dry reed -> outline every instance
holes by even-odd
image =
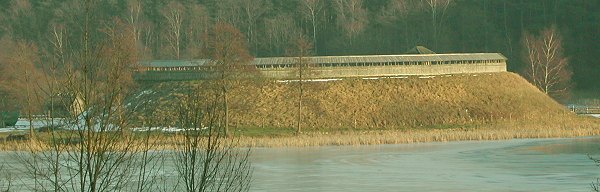
[[[569,126],[524,125],[518,126],[507,124],[476,128],[431,129],[388,130],[374,131],[351,131],[335,133],[324,132],[307,134],[298,136],[261,138],[253,137],[241,137],[240,139],[242,146],[251,147],[299,147],[316,146],[339,145],[369,145],[392,144],[459,141],[472,140],[501,140],[531,138],[559,138],[600,135],[600,123],[596,122],[592,122],[582,123],[573,127]]]
[[[234,138],[239,147],[297,147],[343,145],[369,145],[437,142],[463,141],[472,140],[501,140],[531,138],[561,138],[600,135],[600,119],[581,118],[566,120],[559,120],[552,122],[520,122],[508,121],[496,124],[484,125],[474,128],[418,129],[384,130],[351,130],[331,132],[309,132],[296,136],[238,136]],[[183,136],[177,134],[173,135],[153,135],[147,139],[124,139],[114,144],[116,150],[144,150],[144,146],[156,150],[174,150],[178,149],[177,145],[181,144]],[[21,150],[49,150],[51,146],[47,142],[31,140],[33,141],[23,141],[5,142],[0,144],[0,150],[6,151]],[[77,144],[65,146],[74,150]]]

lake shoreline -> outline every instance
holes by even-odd
[[[499,124],[492,124],[463,128],[428,128],[394,129],[385,130],[379,129],[373,129],[361,130],[357,129],[337,130],[312,130],[296,135],[290,130],[275,134],[247,134],[235,135],[231,138],[238,147],[265,148],[303,147],[326,146],[349,146],[395,144],[423,143],[432,142],[501,140],[536,138],[564,138],[600,135],[600,119],[583,118],[576,122],[570,121],[547,123],[527,123],[507,122]],[[167,150],[176,149],[183,136],[179,134],[169,134],[153,133],[148,140],[152,150]],[[47,143],[29,140],[22,141],[8,141],[0,142],[0,151],[31,150],[42,150],[49,148]],[[124,139],[124,141],[132,141],[142,145],[147,145],[139,140]],[[50,141],[49,132],[47,136],[38,136]],[[140,139],[139,134],[144,134],[139,132],[132,134]]]
[[[326,132],[303,134],[297,136],[275,137],[239,137],[239,145],[243,147],[275,148],[298,147],[331,146],[352,146],[371,145],[394,144],[426,143],[433,142],[472,141],[500,140],[521,139],[552,138],[567,138],[587,136],[595,136],[600,135],[600,125],[595,126],[572,128],[544,128],[522,129],[517,128],[503,129],[478,128],[472,129],[457,128],[455,129],[407,130],[385,130],[363,131],[349,131],[337,133],[330,133]]]
[[[432,189],[426,184],[421,185],[423,178],[429,179],[428,183],[441,181],[452,185],[435,185],[443,187],[454,186],[447,188],[440,188],[441,191],[459,189],[472,190],[481,186],[490,187],[490,182],[498,191],[517,190],[532,190],[559,186],[563,190],[568,191],[572,189],[585,188],[589,182],[595,181],[597,169],[593,161],[587,159],[586,152],[595,155],[600,154],[598,151],[589,151],[578,148],[582,146],[597,150],[596,146],[580,145],[581,140],[575,139],[564,142],[557,140],[540,140],[524,138],[500,141],[502,136],[499,132],[496,136],[485,140],[415,142],[405,145],[360,145],[354,146],[350,145],[321,147],[272,147],[268,148],[254,147],[250,156],[254,167],[252,187],[251,191],[277,191],[294,189],[312,191],[327,191],[340,185],[344,187],[369,191],[373,189],[384,191],[407,187],[406,183],[410,184],[411,190],[418,191]],[[365,178],[388,179],[392,181],[403,179],[405,183],[387,182],[385,186],[378,183],[370,185],[353,185],[356,180],[361,181]],[[462,133],[466,132],[483,133],[483,128],[479,130],[452,129],[432,131],[426,134]],[[9,162],[18,166],[26,165],[13,159],[18,152],[4,151],[0,153]],[[303,182],[310,182],[309,189],[300,184],[289,186],[299,179],[295,176],[315,174],[315,177],[308,177]],[[353,180],[341,185],[335,178],[344,173],[356,173],[355,170],[361,170],[360,174],[352,174],[344,180]],[[409,136],[408,131],[376,131],[361,133],[368,136],[396,132]],[[498,180],[504,179],[511,175],[511,182],[520,181],[519,187],[502,185]],[[578,128],[561,130],[584,134],[597,128]],[[28,191],[25,184],[21,180],[14,182],[16,191]],[[321,134],[331,139],[343,135],[354,135],[359,133]],[[315,133],[296,136],[300,139],[320,137]],[[543,175],[524,177],[519,173],[524,170],[530,175]],[[577,153],[566,153],[567,158],[562,151],[575,149]],[[160,170],[174,170],[173,165],[168,163],[167,167]],[[319,182],[326,178],[334,178],[330,183]],[[565,174],[565,166],[576,169]],[[264,143],[268,138],[254,138]],[[504,172],[496,167],[511,168]],[[552,172],[545,172],[549,167],[554,168]],[[545,188],[540,186],[540,181],[544,181]],[[446,178],[439,173],[450,174]],[[513,133],[517,133],[516,129],[510,129]],[[411,136],[416,136],[418,132],[413,132]],[[561,182],[569,182],[567,187]],[[312,172],[315,170],[329,170],[325,171]],[[527,169],[524,168],[523,164],[528,164]],[[554,136],[546,135],[540,133],[540,136]],[[242,136],[240,142],[245,142]],[[18,170],[13,165],[12,170]],[[422,166],[430,169],[423,170]],[[555,153],[562,153],[559,157]],[[580,182],[573,185],[574,181]],[[169,173],[173,171],[163,171]]]

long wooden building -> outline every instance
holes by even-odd
[[[393,76],[458,74],[467,73],[490,73],[506,71],[507,58],[498,53],[456,53],[452,54],[415,54],[393,55],[328,56],[305,57],[304,62],[311,63],[312,78],[370,77]],[[211,60],[203,59],[199,60],[157,60],[142,63],[142,71],[135,76],[139,80],[150,80],[159,81],[204,79],[211,78],[214,69]],[[260,71],[264,77],[280,79],[296,79],[295,69],[300,60],[296,57],[269,57],[267,58],[256,58],[248,64]]]

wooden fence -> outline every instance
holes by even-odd
[[[600,114],[600,106],[581,106],[573,107],[575,106],[570,106],[569,109],[577,114]]]

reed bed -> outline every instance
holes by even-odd
[[[486,128],[464,129],[460,128],[454,129],[412,130],[395,130],[373,131],[334,133],[316,133],[291,137],[274,137],[268,138],[242,137],[240,140],[242,146],[251,147],[299,147],[318,146],[341,145],[372,145],[435,142],[465,141],[476,140],[502,140],[532,138],[561,138],[600,135],[600,127],[583,126],[575,128],[554,128],[542,127],[523,129],[518,128],[496,129]]]
[[[143,138],[124,137],[117,140],[113,137],[109,142],[108,140],[101,142],[98,140],[93,143],[85,143],[90,145],[94,145],[94,143],[100,143],[105,144],[110,143],[108,147],[92,147],[91,150],[103,150],[120,151],[137,152],[149,150],[165,150],[174,149],[173,147],[179,142],[176,137],[154,135],[147,138]],[[68,144],[62,143],[56,144],[52,142],[46,137],[44,137],[37,139],[32,139],[24,141],[8,141],[0,142],[0,151],[29,151],[33,152],[53,150],[56,151],[72,151],[77,150],[81,147],[82,143],[72,143]]]
[[[307,132],[299,135],[263,136],[247,136],[243,135],[230,138],[233,144],[239,147],[268,147],[272,148],[291,147],[326,146],[352,145],[356,146],[364,145],[398,144],[415,143],[483,140],[500,140],[534,138],[563,138],[600,135],[600,119],[578,118],[579,121],[571,121],[567,120],[550,122],[526,123],[509,121],[491,125],[482,125],[477,127],[461,128],[429,129],[421,128],[390,130],[339,130],[331,132],[323,131]],[[117,142],[112,144],[111,150],[135,151],[144,150],[177,150],[182,142],[184,137],[179,134],[154,134],[148,137],[133,137],[121,139]],[[50,143],[46,141],[34,140],[0,143],[0,150],[7,151],[35,151],[52,150]],[[70,150],[78,148],[80,144],[62,145],[60,150]]]
[[[400,144],[414,143],[437,142],[463,141],[484,140],[500,140],[534,138],[563,138],[600,135],[600,128],[582,127],[583,128],[563,129],[507,129],[503,130],[483,129],[467,129],[403,130],[362,131],[358,132],[353,131],[337,133],[329,133],[327,132],[304,134],[297,136],[265,137],[255,137],[241,136],[236,138],[239,147],[266,147],[270,148],[293,147],[328,146],[352,145],[356,146],[363,145]],[[16,141],[14,142],[5,142],[0,144],[0,151],[38,151],[51,150],[52,146],[47,143],[36,141]],[[181,136],[165,136],[149,141],[148,149],[155,150],[176,150]],[[126,143],[122,141],[113,144],[118,146],[110,149],[135,151],[144,149],[139,146],[147,145],[143,142],[138,140],[133,143]],[[78,145],[70,145],[63,148],[63,150],[72,150],[77,149]]]

